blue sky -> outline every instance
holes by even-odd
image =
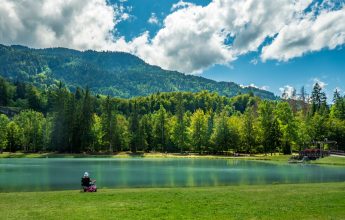
[[[285,86],[291,86],[296,88],[298,93],[303,85],[309,93],[314,83],[319,81],[325,84],[324,88],[331,100],[334,89],[339,88],[344,94],[345,88],[345,49],[341,44],[333,50],[327,49],[323,49],[316,52],[310,52],[302,56],[286,61],[281,61],[273,60],[264,62],[260,61],[260,56],[259,52],[252,52],[239,57],[234,61],[226,65],[214,65],[202,71],[201,76],[218,81],[232,81],[244,85],[252,85],[272,91],[278,95],[281,95],[281,89]],[[171,9],[174,4],[178,3],[178,0],[157,1],[158,0],[130,0],[122,4],[126,7],[131,7],[130,14],[134,17],[123,22],[118,25],[118,33],[125,36],[127,40],[129,40],[148,30],[152,38],[161,27],[165,17],[171,13]],[[193,4],[205,6],[212,2],[209,0],[190,0]],[[148,21],[153,13],[156,17],[160,24],[150,24]],[[334,2],[339,6],[341,1]],[[112,2],[117,4],[120,2],[112,0]]]
[[[344,95],[345,89],[345,0],[240,0],[93,0],[88,1],[80,0],[61,1],[49,0],[23,1],[3,0],[0,9],[0,27],[0,44],[20,44],[35,48],[56,47],[64,47],[82,50],[86,49],[130,52],[138,56],[148,63],[160,66],[165,69],[175,70],[189,74],[195,74],[219,81],[232,81],[245,86],[250,85],[269,90],[280,96],[283,88],[290,91],[293,86],[298,90],[304,85],[309,93],[314,82],[319,82],[324,88],[330,98],[335,88],[339,88]]]

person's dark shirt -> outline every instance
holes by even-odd
[[[90,178],[88,177],[83,177],[81,181],[82,182],[82,186],[89,187],[90,185]]]

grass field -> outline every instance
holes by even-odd
[[[137,189],[113,189],[101,190],[96,193],[82,193],[78,191],[34,192],[0,193],[0,219],[218,219],[277,219],[281,220],[288,219],[345,219],[345,182],[341,183],[306,184],[280,185],[238,186],[198,188],[171,188]]]

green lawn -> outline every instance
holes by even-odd
[[[313,161],[312,162],[313,164],[317,164],[332,165],[345,165],[345,157],[341,157],[332,156],[328,157],[327,157]]]
[[[82,193],[78,191],[43,192],[5,193],[0,193],[0,219],[218,219],[277,219],[281,220],[288,219],[345,219],[345,182],[341,183],[307,184],[281,185],[239,186],[196,188],[124,189],[109,189],[94,193]]]

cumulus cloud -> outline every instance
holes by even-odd
[[[162,66],[164,68],[177,70],[189,73],[197,73],[215,64],[225,64],[235,60],[240,55],[253,51],[257,51],[259,46],[264,42],[267,37],[275,35],[286,23],[292,20],[308,6],[308,0],[297,0],[293,2],[289,0],[274,1],[266,0],[249,0],[245,1],[227,0],[213,0],[210,4],[204,7],[186,3],[181,1],[177,5],[173,6],[174,11],[164,19],[163,26],[153,38],[149,40],[147,32],[140,36],[140,41],[134,40],[137,44],[131,44],[137,54],[145,60],[150,63]],[[233,42],[230,46],[225,43],[230,38],[234,38]],[[144,43],[141,46],[138,42]]]
[[[153,24],[154,24],[158,25],[159,23],[159,21],[155,13],[151,13],[151,15],[149,19],[148,18],[148,23]]]
[[[345,8],[335,11],[324,10],[316,17],[312,16],[308,16],[303,19],[294,21],[282,28],[278,35],[271,44],[263,48],[261,57],[263,60],[274,59],[282,61],[286,61],[292,58],[301,56],[308,52],[319,51],[324,48],[333,49],[345,43],[345,21],[345,12]]]
[[[103,0],[92,0],[88,1],[78,0],[71,0],[67,1],[61,0],[42,0],[28,1],[2,0],[0,7],[0,42],[6,44],[21,44],[39,48],[44,47],[54,47],[58,46],[67,47],[78,49],[107,49],[113,42],[112,30],[114,29],[117,22],[114,18],[117,16],[116,11]]]
[[[180,0],[178,3],[174,4],[173,5],[171,9],[171,11],[172,11],[183,8],[189,7],[194,5],[194,4],[189,2],[185,2],[182,0]]]
[[[286,85],[286,86],[279,88],[279,90],[282,94],[282,98],[285,99],[295,99],[296,97],[296,89],[293,87],[289,85]]]
[[[107,0],[92,0],[88,1],[78,0],[38,0],[34,1],[2,0],[0,7],[0,43],[9,44],[21,44],[33,47],[53,47],[60,46],[84,50],[85,49],[123,51],[133,53],[151,64],[158,65],[166,69],[182,71],[188,73],[198,73],[215,64],[228,64],[244,54],[251,52],[258,52],[262,61],[271,59],[285,61],[302,55],[308,52],[316,51],[326,48],[333,49],[345,43],[345,21],[345,9],[344,4],[334,4],[334,0],[326,0],[320,4],[310,0],[282,0],[278,1],[266,0],[212,0],[207,6],[199,6],[182,0],[172,6],[171,13],[163,21],[159,22],[155,13],[147,22],[154,24],[160,23],[161,29],[151,37],[150,32],[145,32],[127,42],[117,31],[116,26],[119,22],[130,19],[130,9],[123,6],[124,2],[128,5],[130,1],[122,0],[116,5],[109,5]],[[253,64],[258,62],[254,59]]]

